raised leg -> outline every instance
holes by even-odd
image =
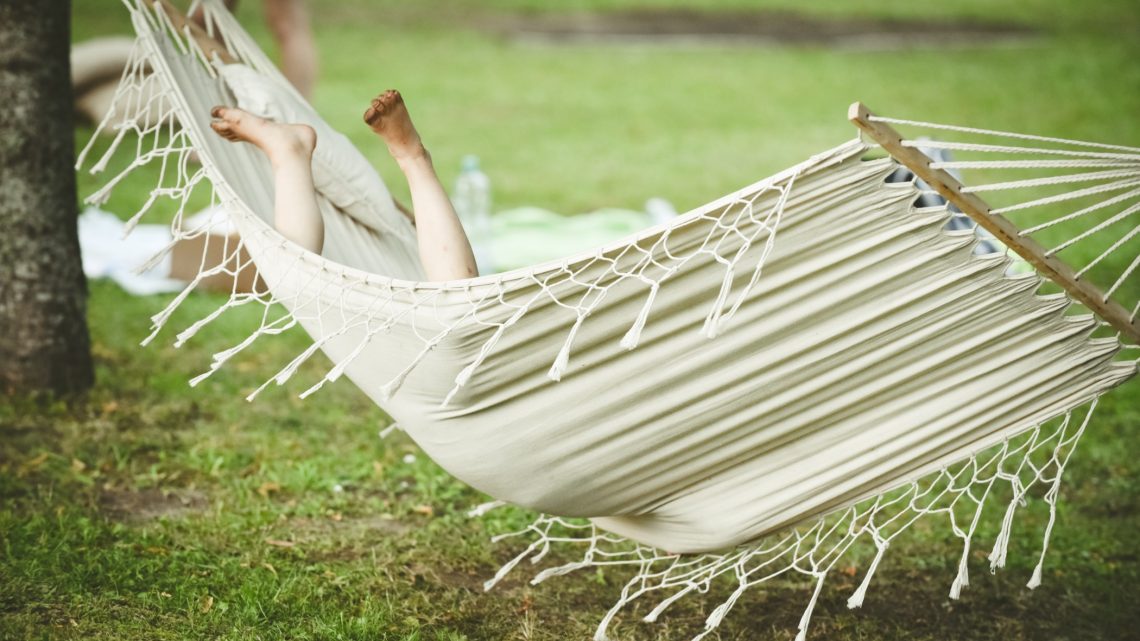
[[[323,247],[324,233],[323,223],[317,202],[311,167],[312,154],[316,143],[316,133],[310,126],[299,124],[280,124],[271,122],[239,109],[218,106],[210,114],[219,120],[210,123],[215,132],[228,140],[249,142],[262,150],[268,158],[273,169],[275,192],[274,225],[283,236],[314,253],[320,253]]]
[[[475,277],[478,273],[474,255],[468,239],[447,195],[436,174],[429,154],[422,142],[411,120],[401,96],[397,91],[389,90],[376,97],[364,115],[365,122],[384,139],[390,153],[407,179],[411,193],[421,261],[429,280],[444,281]]]

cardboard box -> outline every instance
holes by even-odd
[[[172,249],[170,277],[188,282],[194,279],[202,268],[211,268],[225,263],[226,271],[203,278],[198,286],[206,291],[247,293],[268,291],[249,255],[243,247],[237,248],[241,238],[236,234],[202,234],[179,241]]]

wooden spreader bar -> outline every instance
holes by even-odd
[[[1078,276],[1070,266],[1053,256],[1048,256],[1044,247],[1031,238],[1023,235],[1015,225],[1003,216],[991,213],[991,207],[975,194],[962,192],[963,185],[945,170],[930,167],[933,160],[917,148],[902,146],[903,138],[895,129],[885,123],[872,121],[873,113],[861,102],[851,104],[848,116],[852,122],[900,163],[929,185],[950,202],[1038,270],[1042,274],[1061,287],[1073,298],[1085,305],[1133,342],[1140,343],[1140,325],[1120,303],[1105,296],[1099,288]]]

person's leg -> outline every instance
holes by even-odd
[[[382,138],[407,179],[411,195],[421,261],[429,280],[442,281],[475,277],[478,273],[475,260],[469,241],[448,197],[435,172],[430,157],[413,124],[400,94],[392,89],[375,98],[364,116],[365,121]]]
[[[269,159],[273,170],[275,192],[274,225],[283,236],[314,253],[321,253],[324,240],[324,227],[317,202],[311,167],[312,155],[316,142],[316,133],[310,126],[299,124],[279,124],[260,118],[240,109],[218,106],[210,112],[217,120],[210,125],[220,135],[228,140],[249,142],[261,149]]]
[[[304,97],[311,98],[318,72],[317,51],[308,14],[303,0],[264,0],[265,19],[279,46],[282,63],[282,70],[285,76]]]

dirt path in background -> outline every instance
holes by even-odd
[[[855,19],[830,19],[789,12],[714,12],[678,9],[674,10],[636,10],[589,14],[501,15],[476,18],[478,26],[519,41],[554,44],[603,43],[658,44],[698,44],[772,46],[779,45],[809,45],[869,49],[888,49],[938,45],[987,45],[1025,40],[1039,34],[1033,29],[1022,25],[968,20],[962,21]]]

